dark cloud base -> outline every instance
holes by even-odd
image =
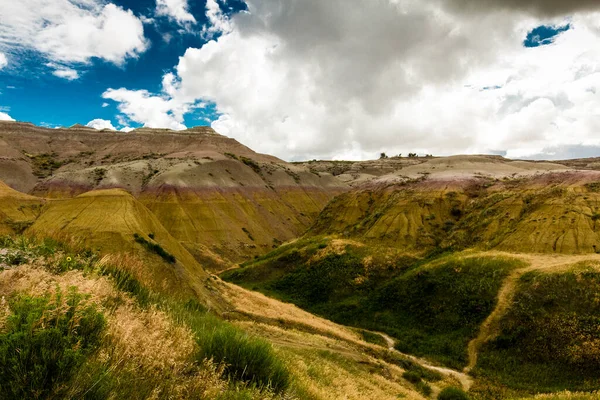
[[[561,16],[583,11],[600,10],[600,2],[597,0],[442,0],[445,4],[453,8],[469,12],[488,12],[491,10],[511,10],[529,13],[540,16]]]

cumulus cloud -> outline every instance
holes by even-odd
[[[220,116],[212,125],[219,132],[236,138],[255,149],[289,159],[338,158],[372,158],[382,151],[392,154],[414,151],[441,155],[501,151],[512,157],[528,157],[558,146],[600,146],[596,133],[600,127],[594,111],[600,107],[600,68],[596,61],[600,56],[600,14],[574,14],[568,21],[572,28],[558,36],[551,45],[525,49],[523,42],[529,31],[543,24],[561,25],[567,22],[559,18],[548,19],[499,11],[482,14],[468,14],[459,7],[449,7],[440,3],[407,0],[357,1],[350,6],[343,0],[311,0],[282,2],[278,0],[247,0],[248,10],[228,19],[207,2],[207,15],[219,15],[205,31],[222,34],[199,48],[188,48],[173,72],[163,77],[163,91],[159,94],[122,89],[106,91],[105,96],[119,102],[119,109],[134,121],[156,127],[183,127],[183,116],[198,101],[214,103]]]
[[[0,111],[0,121],[16,121],[11,117],[10,117],[7,113],[3,112]]]
[[[156,6],[155,15],[160,16],[167,17],[172,20],[183,26],[188,26],[196,23],[196,19],[189,11],[188,4],[187,0],[156,0]]]
[[[4,68],[8,65],[8,60],[5,54],[1,52],[0,53],[0,70]]]
[[[53,62],[64,63],[89,63],[92,58],[98,58],[119,65],[123,64],[127,58],[136,58],[147,49],[148,43],[144,36],[143,22],[130,11],[111,3],[100,0],[0,0],[0,50],[11,50],[19,52],[33,50],[40,52]]]
[[[54,63],[48,63],[45,65],[53,70],[52,74],[57,77],[71,81],[79,79],[80,76],[78,71],[72,68]]]
[[[128,90],[124,88],[118,89],[110,89],[103,93],[102,98],[112,100],[118,103],[118,109],[132,121],[143,124],[145,127],[154,128],[166,128],[176,130],[182,130],[186,129],[184,123],[184,114],[188,112],[190,106],[175,99],[168,98],[168,95],[156,95],[152,94],[146,90]]]
[[[224,33],[228,33],[232,30],[232,26],[229,20],[223,13],[218,3],[214,0],[207,0],[206,5],[206,16],[208,20],[209,24],[204,26],[202,30],[202,35],[205,39],[209,39],[213,37],[218,34]]]
[[[113,126],[111,121],[102,119],[95,119],[87,123],[86,126],[89,127],[99,130],[103,130],[106,129],[116,131],[117,129]]]

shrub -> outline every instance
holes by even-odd
[[[437,398],[439,400],[470,400],[470,398],[467,393],[466,394],[463,390],[453,387],[447,387],[441,391]]]
[[[60,391],[65,389],[64,383],[70,379],[74,372],[98,346],[105,323],[104,317],[94,306],[81,304],[83,297],[73,290],[64,299],[60,291],[53,298],[21,296],[10,302],[11,315],[8,316],[4,333],[0,333],[0,392],[5,399],[43,398],[53,395],[60,398]]]
[[[386,347],[388,346],[387,342],[380,334],[374,333],[367,331],[361,330],[360,333],[364,341],[381,346],[385,346]]]
[[[418,373],[411,371],[405,371],[401,376],[409,382],[416,384],[422,381],[421,377]]]
[[[405,377],[406,380],[413,379],[412,376],[417,376],[421,379],[432,382],[436,382],[442,380],[443,376],[439,373],[433,370],[428,369],[424,367],[412,360],[403,356],[398,353],[394,352],[390,352],[386,354],[385,359],[388,362],[397,365],[406,370],[406,372],[411,372],[412,375],[408,378]]]
[[[200,349],[197,360],[210,359],[218,363],[225,363],[225,374],[231,379],[250,383],[265,388],[270,388],[276,391],[283,391],[290,385],[290,374],[282,362],[275,354],[270,344],[263,340],[251,336],[229,324],[214,320],[212,321],[206,317],[205,326],[209,328],[199,334],[197,338]]]
[[[260,175],[262,172],[260,165],[255,161],[249,158],[243,157],[241,157],[241,161],[246,165],[251,168],[254,172]]]
[[[101,275],[110,277],[113,281],[116,288],[121,291],[131,294],[138,302],[141,306],[145,307],[152,303],[155,298],[149,290],[129,272],[123,269],[115,267],[111,265],[104,265],[100,270]]]
[[[426,397],[428,397],[432,394],[432,390],[431,386],[426,383],[422,381],[417,383],[416,382],[415,386],[417,390],[418,391]]]
[[[143,246],[148,250],[153,252],[157,254],[166,261],[170,263],[175,263],[177,259],[158,244],[150,242],[138,234],[137,233],[133,235],[135,241]]]

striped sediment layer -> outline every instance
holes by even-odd
[[[569,171],[536,175],[531,177],[498,179],[476,178],[450,181],[430,179],[400,185],[364,187],[341,195],[329,203],[310,230],[310,234],[339,234],[360,240],[383,243],[410,251],[425,252],[435,249],[464,248],[496,249],[515,252],[554,253],[575,254],[600,252],[600,173],[593,171]]]

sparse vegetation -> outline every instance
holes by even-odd
[[[176,259],[173,255],[169,253],[157,243],[150,242],[143,237],[136,233],[133,235],[136,242],[140,244],[148,250],[157,254],[166,261],[170,263],[175,263]]]
[[[260,175],[262,175],[262,171],[260,165],[255,161],[249,158],[245,157],[241,157],[240,159],[244,164],[248,166],[256,173]]]
[[[45,153],[36,155],[28,154],[26,152],[26,156],[31,160],[34,175],[39,178],[46,178],[52,175],[59,168],[64,165],[63,161],[58,160],[58,154],[54,152],[50,153]]]
[[[243,227],[242,226],[242,231],[246,234],[251,241],[254,241],[254,238],[248,230],[247,228]]]
[[[143,176],[142,181],[142,186],[145,187],[148,185],[148,184],[152,179],[155,176],[160,172],[160,170],[156,168],[152,169],[154,168],[149,167],[148,172]]]
[[[95,186],[99,185],[106,175],[106,169],[104,168],[95,168],[93,171],[93,177],[95,185]]]
[[[287,168],[286,167],[285,172],[291,177],[292,177],[297,184],[301,182],[300,176],[295,172]]]
[[[600,192],[600,182],[593,182],[591,183],[585,184],[585,188],[586,187],[588,191],[593,192],[595,193]]]

